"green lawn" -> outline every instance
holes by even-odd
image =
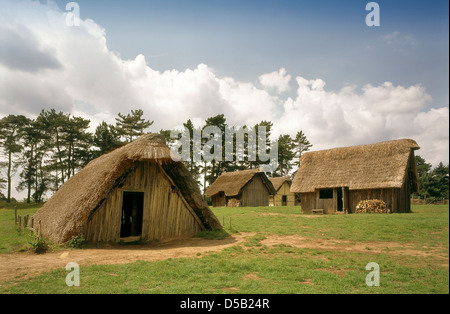
[[[181,258],[150,262],[138,261],[134,263],[121,265],[102,265],[82,266],[80,270],[80,287],[69,287],[64,283],[68,271],[61,269],[50,271],[33,278],[11,282],[0,283],[0,293],[216,293],[268,293],[272,294],[289,293],[449,293],[448,243],[449,205],[413,205],[413,212],[406,214],[369,214],[329,215],[314,217],[300,214],[298,207],[228,208],[212,208],[219,220],[225,222],[225,228],[228,234],[254,232],[244,243],[227,248],[219,252],[206,254],[198,258]],[[399,246],[376,252],[367,247],[367,252],[294,247],[288,244],[264,245],[264,238],[274,237],[297,236],[312,242],[316,240],[343,242],[351,244],[382,243],[396,242]],[[14,219],[14,213],[9,210],[0,210],[0,239],[2,254],[24,249],[24,235],[16,231],[14,226],[10,226]],[[364,281],[368,272],[365,267],[370,261],[380,264],[380,287],[368,287]],[[412,248],[416,254],[403,254],[404,247]],[[231,230],[229,225],[231,216]]]
[[[30,232],[25,231],[21,231],[14,223],[14,208],[0,208],[0,254],[24,251],[28,250],[31,246],[28,242],[32,240]],[[17,210],[17,214],[23,217],[28,214],[31,217],[38,209],[35,204],[33,207],[25,207]]]

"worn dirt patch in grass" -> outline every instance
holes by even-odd
[[[246,274],[243,276],[243,280],[253,280],[260,281],[264,279],[260,277],[255,273],[248,273],[250,274]]]
[[[373,254],[379,254],[384,253],[398,255],[407,255],[421,257],[431,257],[442,260],[448,261],[448,248],[442,247],[438,247],[419,249],[412,245],[388,241],[358,242],[336,239],[314,239],[296,235],[281,236],[275,235],[265,235],[265,239],[261,240],[261,244],[268,246],[280,245],[281,244],[293,246],[291,247],[337,251]]]
[[[22,280],[36,276],[43,272],[59,268],[65,268],[68,262],[77,262],[80,266],[98,264],[122,264],[131,263],[139,260],[146,261],[155,261],[173,258],[200,258],[210,253],[219,252],[228,247],[240,245],[245,249],[244,243],[256,235],[256,233],[243,233],[234,235],[222,240],[210,240],[202,238],[194,238],[182,239],[161,243],[142,245],[111,246],[98,249],[74,249],[47,253],[39,255],[26,252],[10,254],[0,254],[0,283],[12,280]],[[379,254],[386,254],[398,257],[409,256],[425,258],[437,265],[444,265],[441,267],[448,267],[448,246],[418,248],[411,245],[392,242],[358,242],[335,239],[314,239],[296,235],[288,235],[288,236],[264,234],[259,243],[268,247],[280,245],[291,246],[297,248],[303,248],[354,253]],[[249,274],[243,279],[250,280],[262,280],[257,274]]]
[[[202,238],[195,238],[181,239],[160,243],[156,243],[144,245],[118,245],[108,246],[98,249],[74,249],[55,252],[48,252],[44,254],[36,254],[28,252],[9,254],[0,254],[0,282],[18,279],[25,279],[39,275],[41,272],[59,268],[64,268],[70,262],[75,262],[80,265],[107,264],[122,264],[131,263],[139,260],[144,261],[154,261],[163,260],[171,258],[198,258],[207,254],[220,251],[228,247],[240,244],[251,234],[236,234],[222,240],[210,240]]]

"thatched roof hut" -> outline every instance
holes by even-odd
[[[229,201],[232,200],[238,201],[240,206],[268,206],[269,195],[275,194],[275,190],[272,184],[268,179],[264,172],[262,172],[258,169],[249,169],[251,170],[246,170],[222,173],[205,191],[205,195],[210,196],[214,207],[220,207],[227,206]]]
[[[176,162],[171,158],[173,153],[166,145],[163,138],[157,134],[146,134],[132,142],[94,160],[66,182],[34,215],[35,226],[41,220],[41,234],[53,242],[63,243],[82,233],[88,241],[117,242],[123,237],[134,235],[144,240],[163,239],[194,234],[203,229],[221,229],[220,224],[203,199],[199,188],[182,162]]]
[[[410,211],[410,192],[418,190],[418,177],[415,162],[414,151],[420,148],[414,140],[408,139],[400,139],[372,144],[330,149],[302,154],[300,167],[292,183],[291,192],[300,193],[302,210],[307,212],[313,209],[324,209],[329,212],[348,210],[353,212],[359,200],[372,199],[384,199],[392,211]]]
[[[284,177],[270,177],[269,179],[273,185],[276,191],[277,191],[281,188],[284,183],[288,183],[290,186],[291,181],[290,177],[286,176]]]
[[[288,175],[284,177],[275,177],[269,178],[274,187],[276,194],[269,197],[269,206],[293,206],[298,205],[296,199],[295,193],[291,192],[290,189],[292,181]]]

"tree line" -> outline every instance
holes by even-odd
[[[270,151],[273,126],[272,122],[264,120],[257,124],[252,126],[234,126],[227,123],[224,113],[206,119],[204,125],[196,128],[191,120],[187,120],[182,127],[189,132],[190,141],[189,146],[190,158],[184,162],[195,180],[203,187],[203,191],[224,172],[258,168],[263,164],[269,163],[270,161],[263,161],[255,147],[251,147],[248,133],[244,133],[244,147],[243,158],[237,158],[236,132],[230,140],[225,135],[228,130],[254,130],[254,135],[256,139],[253,145],[260,146],[258,142],[258,127],[262,127],[266,134],[265,138],[266,142],[262,143],[266,148],[266,152]],[[299,159],[302,154],[310,149],[312,145],[302,130],[299,130],[293,138],[288,134],[282,134],[276,139],[278,152],[277,157],[277,165],[276,169],[268,174],[270,176],[288,176],[294,168],[299,166]],[[226,147],[228,143],[233,148],[232,159],[226,158],[226,152],[223,148],[221,158],[208,161],[204,160],[200,161],[194,159],[194,132],[201,133],[206,127],[215,126],[222,133],[221,142],[221,147]],[[169,145],[180,138],[171,138],[172,130],[161,130],[160,133],[165,137],[166,141]],[[210,140],[213,136],[208,137],[201,138],[202,146]],[[250,151],[256,151],[255,158],[250,158]]]
[[[142,110],[132,110],[126,114],[118,113],[115,124],[109,124],[104,121],[97,126],[94,133],[89,133],[90,120],[51,109],[42,111],[37,118],[31,119],[21,115],[10,115],[0,119],[0,152],[2,156],[0,163],[0,198],[10,202],[13,188],[20,192],[26,190],[26,202],[41,202],[48,191],[54,193],[61,185],[93,159],[133,140],[147,131],[154,121],[144,119]],[[220,160],[202,161],[194,159],[194,132],[200,131],[209,126],[216,126],[222,133],[222,147],[225,147],[226,141],[225,133],[228,128],[239,129],[227,123],[225,116],[220,114],[205,120],[204,125],[196,128],[191,120],[187,120],[182,126],[190,134],[190,158],[183,161],[197,183],[205,189],[223,172],[257,168],[263,163],[260,158],[252,159],[248,157],[249,143],[248,134],[245,134],[244,160],[236,159],[236,134],[233,138],[234,156],[232,160],[225,158],[225,149]],[[442,162],[434,168],[419,155],[416,158],[420,189],[414,197],[437,199],[449,199],[449,165],[445,166]],[[278,167],[268,176],[293,176],[300,163],[300,156],[313,146],[300,129],[293,138],[288,134],[282,134],[277,137],[278,157]],[[273,123],[269,121],[263,121],[251,127],[257,134],[258,126],[262,126],[266,131],[266,145],[269,149]],[[172,130],[160,130],[159,132],[170,146],[177,140],[171,137]],[[20,169],[18,185],[12,188],[12,177]],[[210,139],[202,138],[202,146]]]
[[[89,133],[90,120],[51,109],[41,111],[37,118],[33,119],[20,115],[8,115],[0,120],[0,146],[2,157],[0,164],[0,198],[10,202],[12,198],[12,179],[16,172],[20,170],[18,183],[15,189],[20,192],[26,190],[26,202],[41,202],[47,192],[54,192],[72,176],[90,161],[108,152],[133,140],[147,131],[154,121],[143,119],[144,112],[139,109],[126,114],[118,113],[115,124],[109,124],[104,121],[97,126],[94,133]],[[194,178],[204,189],[216,179],[222,172],[240,170],[258,167],[262,163],[247,158],[240,162],[235,157],[233,161],[218,160],[204,161],[195,161],[192,156],[193,150],[191,149],[191,159],[184,162]],[[276,176],[284,176],[289,174],[295,165],[299,165],[298,160],[302,153],[310,149],[312,145],[307,139],[303,132],[299,131],[293,139],[290,135],[279,135],[278,140],[278,167],[269,175]],[[223,114],[206,119],[203,128],[207,126],[216,126],[225,133],[226,128],[233,127],[228,125]],[[263,126],[266,130],[268,148],[273,124],[269,121],[262,121],[253,127]],[[171,138],[171,130],[159,130],[168,144],[173,143],[176,139]],[[195,128],[191,120],[187,120],[183,125],[191,134],[191,139]],[[203,145],[208,139],[202,139]],[[225,135],[221,140],[225,142]]]
[[[97,127],[94,134],[88,132],[90,120],[85,119],[51,109],[42,111],[37,118],[31,119],[22,115],[8,115],[0,120],[0,148],[2,149],[3,157],[0,163],[0,197],[10,203],[12,190],[12,178],[18,169],[22,169],[19,175],[19,183],[15,188],[19,191],[27,191],[26,202],[41,202],[46,192],[54,192],[66,181],[91,160],[126,142],[134,139],[153,123],[142,118],[143,114],[142,110],[133,110],[127,115],[118,114],[115,125],[109,125],[103,122]],[[6,190],[6,195],[3,194],[2,190]]]
[[[425,159],[418,155],[415,156],[416,160],[416,165],[418,173],[419,179],[419,190],[414,196],[424,199],[438,200],[439,199],[449,199],[449,165],[444,165],[441,161],[437,166],[433,168],[431,164],[426,162]]]

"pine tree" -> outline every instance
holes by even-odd
[[[75,170],[81,168],[91,160],[92,155],[90,151],[90,147],[92,143],[92,135],[86,131],[89,128],[90,120],[79,117],[70,117],[62,129],[63,135],[63,144],[65,148],[65,155],[64,157],[66,166],[65,166],[67,178],[69,178],[75,174]]]
[[[21,159],[21,162],[23,169],[20,175],[21,180],[17,188],[18,191],[27,190],[27,195],[26,202],[30,203],[32,195],[31,193],[34,188],[36,193],[36,187],[40,185],[39,180],[40,166],[45,153],[44,150],[44,143],[48,138],[48,134],[39,123],[37,120],[30,120],[28,124],[23,129],[23,140],[24,152]],[[44,188],[45,193],[46,188]]]
[[[61,184],[65,183],[66,177],[66,169],[64,159],[65,154],[66,154],[64,146],[64,134],[63,136],[65,126],[69,123],[70,115],[62,112],[57,113],[55,109],[51,109],[47,111],[43,110],[37,118],[38,123],[44,128],[49,136],[48,140],[46,142],[47,148],[50,153],[50,159],[48,168],[55,172],[54,181],[54,189],[57,190]]]
[[[296,133],[295,141],[296,149],[295,147],[296,157],[295,155],[296,160],[295,164],[299,167],[300,167],[300,159],[303,153],[307,151],[313,146],[306,137],[302,130]]]
[[[20,140],[22,136],[22,128],[29,123],[29,119],[22,115],[8,115],[0,120],[0,144],[3,148],[8,157],[7,168],[7,179],[6,177],[7,185],[7,202],[11,202],[11,187],[13,171],[14,166],[18,163],[13,160],[14,155],[18,154],[23,150],[23,146],[21,145]]]
[[[104,121],[97,126],[93,139],[93,143],[99,150],[94,153],[94,157],[99,157],[99,156],[109,152],[121,144],[119,135],[116,129],[113,125],[110,125]]]
[[[118,132],[119,136],[124,136],[128,142],[132,142],[134,138],[143,134],[145,129],[146,129],[152,125],[154,121],[145,120],[142,116],[143,116],[143,110],[140,109],[136,110],[131,110],[131,114],[124,115],[120,113],[118,114],[119,118],[116,118],[117,123],[116,124],[116,128]]]
[[[278,139],[278,166],[275,172],[275,176],[284,176],[288,175],[292,168],[292,161],[295,156],[295,143],[288,133],[287,135],[280,135]]]

